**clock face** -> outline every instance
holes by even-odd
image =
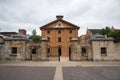
[[[4,43],[4,40],[1,36],[0,39],[0,44]]]
[[[56,26],[58,28],[62,28],[63,26],[61,22],[58,22]]]

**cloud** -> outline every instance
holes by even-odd
[[[66,0],[27,0],[0,0],[0,27],[2,30],[3,31],[16,31],[20,28],[25,28],[28,32],[28,34],[31,34],[32,30],[35,29],[36,29],[38,34],[40,34],[40,32],[39,27],[52,21],[55,20],[55,16],[58,15],[64,15],[64,19],[77,25],[81,27],[80,32],[79,30],[79,35],[84,34],[87,28],[102,28],[106,26],[115,26],[115,28],[120,28],[120,22],[119,24],[120,18],[120,13],[119,9],[120,5],[120,1],[118,0],[70,0],[72,1]]]

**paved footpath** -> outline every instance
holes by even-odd
[[[117,62],[112,61],[104,62],[90,61],[59,61],[61,62],[57,61],[14,61],[10,62],[12,61],[4,62],[5,61],[1,62],[0,61],[0,66],[120,66],[120,61],[115,61]]]
[[[66,67],[74,67],[72,68],[77,67],[98,67],[102,66],[100,67],[113,66],[111,67],[116,66],[120,67],[118,66],[120,66],[120,61],[118,62],[112,62],[114,61],[110,62],[97,62],[93,61],[95,62],[89,61],[60,61],[62,62],[56,61],[18,61],[14,62],[0,62],[0,66],[2,67],[3,66],[31,66],[36,67],[34,66],[46,67],[44,66],[52,67],[56,67],[54,78],[54,80],[63,80],[63,69],[61,68]]]

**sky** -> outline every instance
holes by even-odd
[[[76,25],[80,27],[79,34],[79,36],[85,34],[87,29],[99,29],[103,28],[107,26],[111,27],[114,26],[114,28],[119,29],[120,29],[120,0],[0,0],[0,31],[3,32],[9,31],[10,32],[14,32],[12,31],[18,32],[18,29],[25,29],[27,30],[27,34],[32,34],[32,32],[34,29],[36,30],[38,35],[41,35],[41,32],[39,28],[40,27],[52,21],[56,20],[56,15],[63,15],[64,17],[63,19]]]

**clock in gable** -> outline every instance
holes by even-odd
[[[63,28],[62,22],[59,21],[59,23],[58,21],[55,27],[58,28]]]

